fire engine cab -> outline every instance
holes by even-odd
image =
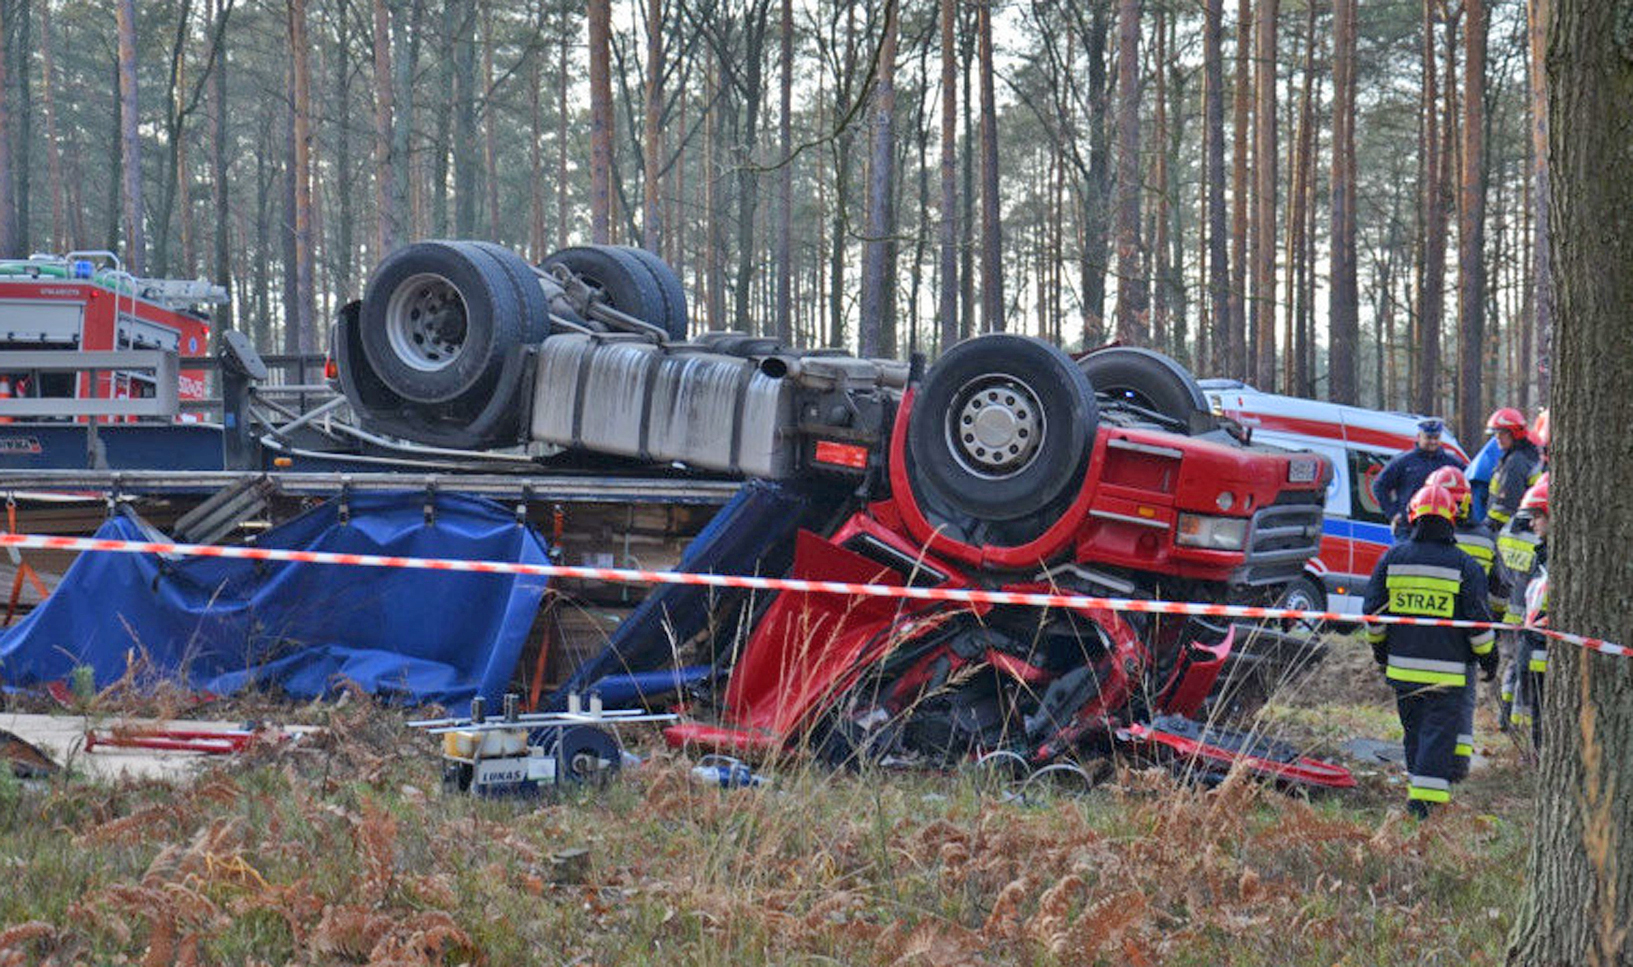
[[[209,354],[210,319],[200,307],[226,303],[225,289],[203,281],[140,278],[125,270],[114,252],[71,252],[65,256],[35,255],[27,259],[0,260],[0,351],[67,351],[168,350],[180,356],[177,397],[183,401],[201,401],[208,395],[204,369],[187,366],[187,361]],[[55,370],[0,372],[0,396],[48,399],[141,399],[159,395],[153,372],[113,369],[93,373]]]

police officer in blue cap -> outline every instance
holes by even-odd
[[[1435,470],[1448,465],[1463,470],[1465,463],[1442,445],[1445,421],[1434,417],[1422,419],[1418,424],[1415,447],[1394,457],[1375,478],[1372,484],[1373,493],[1387,519],[1391,522],[1397,537],[1403,536],[1408,530],[1406,515],[1407,504]]]

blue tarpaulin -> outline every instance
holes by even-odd
[[[275,687],[299,699],[328,695],[344,679],[370,692],[413,703],[436,702],[461,711],[477,693],[498,704],[511,678],[546,586],[547,578],[202,558],[171,558],[123,553],[84,553],[75,561],[49,599],[0,638],[0,679],[8,686],[30,687],[69,677],[74,666],[89,665],[100,688],[124,675],[132,649],[144,656],[152,673],[190,688],[224,695],[248,687]],[[349,497],[349,522],[342,523],[338,504],[331,500],[263,534],[256,545],[280,549],[548,563],[543,539],[503,508],[483,499],[437,494],[433,524],[426,524],[423,495],[362,494]],[[96,533],[99,538],[146,540],[151,536],[136,519],[112,516]]]

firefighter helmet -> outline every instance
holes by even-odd
[[[1408,507],[1408,521],[1415,522],[1426,516],[1438,516],[1449,522],[1454,522],[1457,515],[1457,503],[1450,492],[1444,487],[1433,484],[1426,484],[1412,498]]]
[[[1520,504],[1520,510],[1530,511],[1534,514],[1548,515],[1550,511],[1549,506],[1549,488],[1550,474],[1544,472],[1534,484],[1525,491]]]
[[[1527,425],[1524,415],[1517,409],[1505,407],[1499,409],[1492,413],[1486,425],[1486,429],[1490,432],[1505,430],[1509,431],[1517,438],[1525,438],[1527,434]]]
[[[1545,408],[1540,411],[1531,428],[1530,435],[1537,445],[1544,448],[1548,447],[1550,438],[1550,421],[1549,410]]]
[[[1437,469],[1426,480],[1426,485],[1435,485],[1446,489],[1451,495],[1458,509],[1459,516],[1466,516],[1470,511],[1472,491],[1464,472],[1457,467],[1448,465]]]

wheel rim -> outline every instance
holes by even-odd
[[[950,452],[965,470],[976,476],[988,479],[1003,479],[1024,471],[1035,459],[1043,444],[1046,427],[1037,395],[1028,385],[1007,374],[985,374],[967,382],[954,395],[946,419],[947,440]]]
[[[420,372],[438,372],[452,366],[465,349],[467,332],[467,308],[458,290],[446,277],[432,273],[421,273],[409,277],[393,291],[385,312],[385,328],[392,351],[403,364]]]

